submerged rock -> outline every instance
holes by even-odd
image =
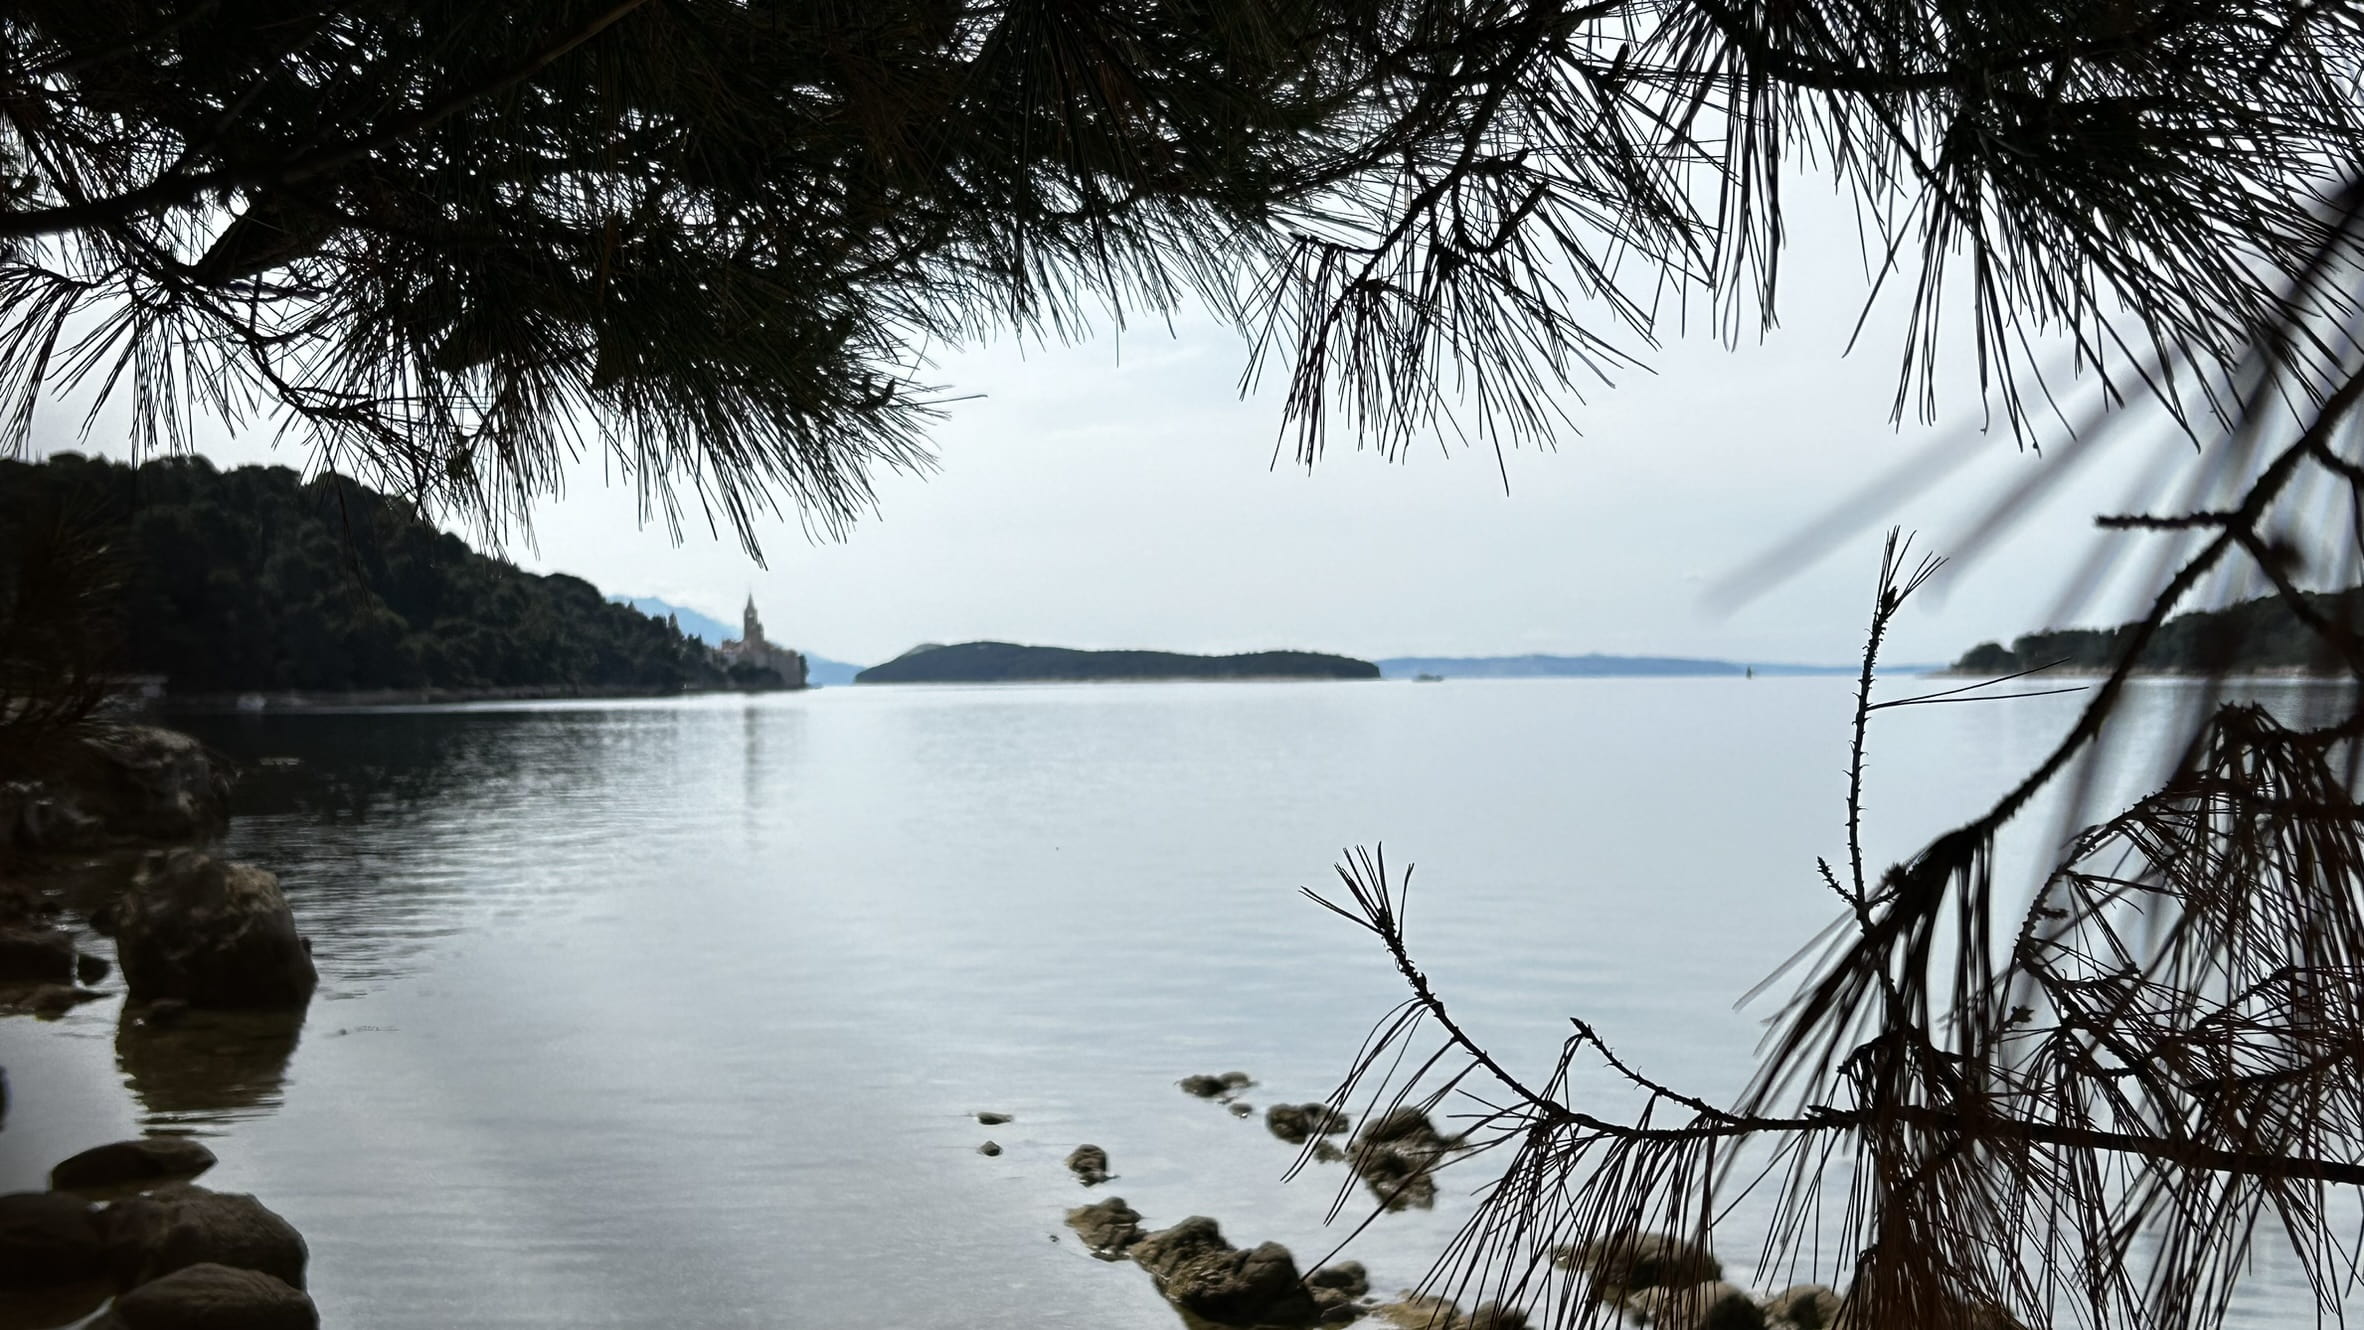
[[[226,862],[197,851],[183,849],[148,855],[110,915],[118,937],[119,962],[130,997],[137,1001],[176,998],[200,1007],[287,1008],[304,1006],[317,984],[317,973],[274,875],[251,865]]]
[[[105,994],[67,984],[46,983],[29,986],[10,986],[0,993],[0,1013],[31,1013],[46,1020],[60,1017],[83,1003],[102,999]]]
[[[1346,1132],[1350,1124],[1347,1116],[1327,1104],[1310,1102],[1298,1105],[1280,1104],[1269,1106],[1265,1113],[1266,1126],[1274,1136],[1290,1144],[1302,1144],[1313,1137]]]
[[[1010,1114],[988,1111],[980,1111],[975,1114],[976,1121],[982,1125],[999,1125],[1011,1122],[1013,1118]]]
[[[1129,1207],[1123,1199],[1112,1197],[1097,1204],[1069,1209],[1064,1221],[1096,1256],[1109,1260],[1122,1259],[1133,1245],[1142,1240],[1141,1215]]]
[[[85,985],[101,982],[110,972],[112,965],[103,957],[87,953],[77,953],[75,964],[75,979]]]
[[[1003,1152],[1001,1147],[995,1142],[989,1139],[977,1147],[977,1153],[984,1156],[991,1157],[999,1156]]]
[[[264,1272],[212,1263],[200,1263],[183,1268],[142,1285],[118,1298],[107,1316],[94,1323],[92,1330],[318,1330],[318,1311],[307,1294]]]
[[[1278,1243],[1268,1242],[1244,1251],[1232,1247],[1222,1236],[1214,1219],[1195,1215],[1170,1228],[1147,1235],[1130,1247],[1132,1258],[1152,1275],[1161,1293],[1182,1312],[1225,1326],[1290,1326],[1312,1324],[1321,1311],[1302,1283],[1290,1252]]]
[[[1228,1105],[1228,1110],[1233,1117],[1244,1118],[1251,1116],[1254,1111],[1253,1106],[1244,1102],[1235,1101]]]
[[[105,1240],[96,1208],[81,1198],[51,1192],[0,1195],[0,1288],[20,1289],[75,1284],[96,1279],[105,1273]]]
[[[1227,1099],[1256,1084],[1252,1078],[1240,1071],[1230,1071],[1219,1074],[1198,1074],[1185,1077],[1179,1084],[1185,1092],[1197,1097],[1213,1099]]]
[[[87,1149],[58,1164],[51,1172],[51,1188],[58,1190],[103,1189],[164,1179],[195,1177],[213,1166],[217,1158],[204,1144],[190,1138],[166,1136],[116,1142]]]
[[[110,1265],[119,1283],[131,1288],[192,1265],[215,1263],[264,1272],[297,1289],[303,1288],[308,1249],[303,1237],[289,1224],[250,1195],[214,1192],[188,1183],[170,1183],[144,1195],[115,1203],[105,1212],[104,1231]]]

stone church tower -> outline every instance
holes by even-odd
[[[777,674],[784,686],[797,690],[806,686],[806,663],[801,654],[768,641],[751,593],[743,612],[742,635],[739,639],[723,643],[718,650],[728,666],[772,671]]]

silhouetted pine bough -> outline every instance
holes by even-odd
[[[1705,1241],[1736,1196],[1761,1187],[1774,1217],[1760,1272],[1836,1280],[1853,1330],[1995,1330],[2008,1326],[2215,1327],[2260,1246],[2285,1248],[2329,1315],[2360,1271],[2351,1214],[2364,1188],[2364,807],[2357,802],[2364,720],[2364,639],[2299,591],[2301,569],[2351,585],[2364,548],[2363,349],[2345,288],[2359,281],[2336,240],[2282,298],[2293,317],[2255,347],[2236,378],[2240,407],[2175,510],[2103,518],[2100,525],[2165,545],[2150,610],[2117,635],[2115,654],[2059,743],[1998,802],[1881,873],[1866,866],[1860,830],[1866,737],[1882,709],[1983,699],[1997,680],[1877,701],[1874,676],[1887,626],[1935,568],[1890,533],[1855,708],[1843,866],[1819,865],[1842,915],[1787,968],[1798,984],[1772,1024],[1757,1073],[1744,1094],[1719,1104],[1652,1079],[1582,1019],[1553,1064],[1532,1071],[1500,1061],[1459,1022],[1412,957],[1402,921],[1409,878],[1366,851],[1342,864],[1343,897],[1315,899],[1369,931],[1388,949],[1412,996],[1377,1027],[1331,1102],[1364,1112],[1457,1099],[1472,1119],[1466,1142],[1503,1168],[1431,1277],[1444,1293],[1525,1305],[1553,1325],[1611,1324],[1619,1307],[1596,1299],[1553,1253],[1621,1248],[1660,1232]],[[2180,605],[2241,570],[2261,579],[2342,671],[2330,718],[2301,725],[2225,695],[2221,679],[2193,688],[2169,775],[2155,791],[2068,838],[2055,868],[2031,891],[1996,878],[1994,840],[2049,787],[2083,820],[2127,682]],[[1606,1073],[1642,1106],[1628,1116],[1576,1097],[1578,1080]],[[2309,355],[2337,347],[2340,376],[2316,384]]]
[[[1432,431],[1494,447],[1551,441],[1570,393],[1635,362],[1669,321],[1703,318],[1729,337],[1770,325],[1786,227],[1784,173],[1803,165],[1854,201],[1870,255],[1867,300],[1890,288],[1908,308],[1894,412],[1933,410],[1943,331],[1965,327],[1992,404],[2025,435],[2063,369],[2221,405],[2217,375],[2283,313],[2275,294],[2340,229],[2321,205],[2359,161],[2364,30],[2353,7],[2277,0],[2112,4],[1497,0],[881,0],[857,5],[771,0],[28,0],[0,17],[0,449],[25,445],[44,388],[77,381],[128,405],[142,447],[183,444],[194,412],[266,419],[308,442],[322,467],[488,523],[521,517],[582,451],[598,449],[667,523],[694,511],[742,536],[783,498],[833,530],[868,508],[876,470],[927,466],[924,432],[947,398],[919,381],[932,350],[1010,332],[1063,337],[1197,302],[1252,340],[1247,377],[1285,381],[1285,427],[1309,462],[1334,428],[1391,453]],[[2330,344],[2306,347],[2300,379],[2329,383],[2338,360]]]

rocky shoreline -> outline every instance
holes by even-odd
[[[36,777],[0,782],[0,1018],[54,1019],[119,980],[125,1004],[117,1045],[126,1075],[137,1077],[146,1045],[189,1023],[246,1020],[299,1022],[317,984],[317,970],[274,875],[254,865],[228,862],[209,851],[227,825],[231,771],[190,736],[145,726],[113,726],[63,743]],[[153,1136],[96,1145],[56,1164],[47,1190],[0,1195],[0,1298],[11,1330],[70,1325],[104,1309],[93,1330],[316,1330],[319,1314],[303,1288],[307,1249],[300,1233],[252,1196],[211,1191],[188,1181],[215,1163],[210,1149],[186,1137]],[[6,1129],[6,1072],[0,1067],[0,1133]],[[103,956],[93,937],[113,940],[114,961]]]
[[[1064,1222],[1096,1259],[1140,1267],[1189,1330],[1307,1330],[1371,1320],[1405,1330],[1527,1330],[1531,1317],[1553,1309],[1541,1281],[1519,1280],[1524,1296],[1502,1289],[1467,1309],[1421,1285],[1382,1300],[1362,1262],[1341,1260],[1303,1272],[1288,1247],[1270,1240],[1242,1249],[1226,1238],[1217,1219],[1197,1214],[1158,1230],[1120,1196],[1068,1209]],[[1563,1278],[1579,1282],[1585,1305],[1612,1313],[1619,1322],[1659,1330],[1848,1330],[1844,1298],[1829,1286],[1802,1283],[1760,1296],[1725,1280],[1723,1266],[1706,1246],[1675,1235],[1629,1229],[1579,1248],[1561,1247],[1547,1257]],[[1418,1106],[1400,1103],[1374,1113],[1358,1128],[1337,1102],[1270,1104],[1262,1116],[1267,1132],[1309,1162],[1342,1163],[1352,1170],[1382,1212],[1433,1206],[1438,1169],[1469,1147],[1459,1136],[1447,1134]],[[1237,1118],[1255,1115],[1243,1098],[1255,1080],[1237,1071],[1187,1076],[1177,1083],[1186,1094],[1223,1104]],[[1086,1187],[1109,1180],[1108,1158],[1100,1146],[1083,1145],[1068,1157],[1069,1166]],[[1008,1122],[1007,1114],[979,1113],[980,1123]]]

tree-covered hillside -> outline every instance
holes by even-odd
[[[2177,672],[2333,672],[2343,667],[2322,636],[2309,630],[2280,598],[2266,597],[2217,610],[2190,612],[2167,621],[2137,658],[2138,668]],[[2126,648],[2129,626],[2105,629],[2054,629],[2019,636],[2008,649],[1991,641],[1966,652],[1953,668],[1966,672],[1997,673],[2054,665],[2077,671],[2101,671],[2113,667]],[[2364,587],[2329,593],[2307,593],[2302,597],[2315,613],[2353,633],[2364,630]]]
[[[1376,679],[1380,672],[1373,663],[1340,656],[1300,651],[1273,651],[1222,656],[1206,656],[1147,650],[1098,651],[992,642],[973,642],[950,646],[927,646],[858,673],[856,683],[999,682],[1202,679]]]
[[[607,601],[593,585],[568,575],[530,575],[423,521],[410,504],[331,474],[308,481],[286,467],[246,467],[222,472],[197,456],[157,460],[137,467],[66,454],[39,465],[0,461],[0,597],[14,597],[39,532],[64,522],[105,546],[118,616],[113,669],[167,675],[171,692],[511,688],[664,690],[725,682],[710,652],[666,623]]]

